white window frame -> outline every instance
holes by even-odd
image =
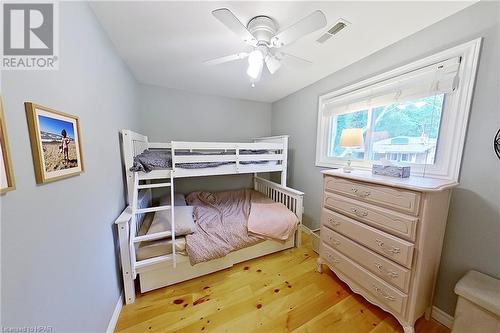
[[[320,96],[318,102],[318,117],[316,155],[316,167],[338,168],[346,165],[344,158],[328,156],[328,142],[330,135],[330,117],[325,116],[327,101],[333,98],[375,85],[383,81],[400,76],[418,69],[455,57],[462,57],[458,74],[460,79],[458,89],[450,96],[446,95],[442,114],[438,145],[434,165],[411,164],[411,175],[424,176],[434,178],[446,179],[458,181],[468,121],[479,57],[482,37],[465,43],[370,78]],[[352,160],[352,168],[370,171],[373,161]]]

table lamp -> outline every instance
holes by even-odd
[[[340,146],[347,149],[348,153],[347,154],[348,159],[347,166],[343,168],[344,173],[349,173],[353,170],[351,166],[351,160],[352,154],[351,150],[355,148],[359,148],[363,146],[363,132],[361,128],[348,128],[342,130],[340,140]]]

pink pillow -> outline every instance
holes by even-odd
[[[253,234],[266,238],[269,238],[283,241],[288,239],[296,230],[298,223],[298,217],[281,203],[258,203],[252,202],[248,222],[248,231]]]

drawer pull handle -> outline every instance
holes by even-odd
[[[351,211],[356,215],[359,217],[365,217],[369,214],[368,213],[367,211],[362,211],[356,208],[351,208]]]
[[[386,300],[391,301],[395,301],[395,298],[392,296],[388,295],[385,291],[378,287],[374,285],[373,286],[374,290]]]
[[[332,256],[331,254],[327,254],[327,258],[328,257],[330,262],[334,264],[339,263],[340,263],[340,260]]]
[[[364,198],[368,197],[371,193],[370,191],[359,191],[359,189],[355,188],[353,188],[351,189],[354,194],[359,197]]]
[[[374,263],[378,270],[384,273],[391,278],[395,279],[395,278],[399,277],[399,274],[393,271],[386,269],[379,263]]]
[[[341,224],[342,223],[333,219],[335,218],[329,217],[328,220],[329,223],[334,226],[337,226]]]
[[[341,243],[337,240],[331,237],[329,237],[329,239],[330,243],[331,243],[336,246],[340,245]]]
[[[394,247],[395,246],[390,246],[390,248],[387,248],[382,240],[378,239],[375,240],[375,241],[380,248],[385,252],[389,254],[398,254],[401,252],[400,248]]]

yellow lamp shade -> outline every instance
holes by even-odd
[[[363,133],[361,128],[346,128],[348,129],[343,129],[341,134],[340,141],[340,146],[347,148],[353,148],[362,147],[363,145]]]

